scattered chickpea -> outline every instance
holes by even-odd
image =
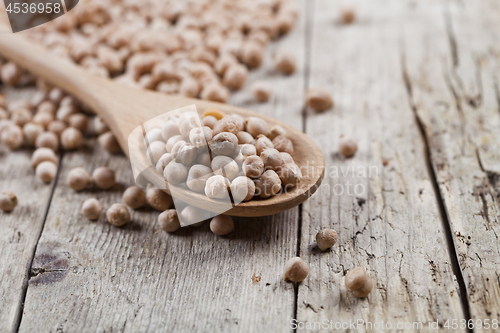
[[[345,285],[348,290],[352,292],[355,297],[361,298],[366,297],[371,291],[373,286],[373,282],[369,277],[364,268],[360,267],[351,270],[346,274],[345,279]]]
[[[106,217],[109,223],[113,225],[118,227],[122,226],[130,221],[131,217],[128,209],[127,206],[123,205],[124,204],[115,203],[108,209],[106,213]]]
[[[256,81],[251,87],[251,91],[256,101],[261,102],[267,102],[269,99],[272,93],[272,91],[271,87],[267,84],[261,81]]]
[[[234,179],[231,183],[230,188],[232,197],[236,204],[244,201],[248,201],[252,199],[255,193],[255,185],[253,181],[249,178],[245,176],[239,176]]]
[[[77,129],[82,133],[86,131],[88,127],[89,123],[88,117],[85,115],[81,113],[78,113],[71,115],[68,120],[69,125]]]
[[[77,129],[72,127],[67,127],[61,134],[61,144],[64,150],[73,150],[81,148],[83,145],[83,136],[81,132]]]
[[[332,106],[333,106],[333,101],[331,95],[327,92],[321,89],[311,89],[306,92],[306,102],[309,107],[314,110],[319,112],[324,111]]]
[[[99,188],[104,190],[109,189],[114,186],[116,182],[115,179],[115,172],[109,168],[105,167],[97,167],[92,174],[92,179],[95,185]]]
[[[11,118],[17,126],[22,127],[27,123],[31,121],[32,119],[32,114],[30,110],[24,108],[20,108],[11,112]]]
[[[47,126],[47,130],[55,134],[57,135],[55,136],[60,136],[62,133],[67,127],[66,123],[63,121],[57,120],[53,120],[55,121],[51,121]]]
[[[93,122],[93,129],[95,133],[99,135],[109,131],[109,129],[108,127],[102,118],[98,116],[95,116]]]
[[[97,140],[101,147],[105,150],[112,154],[113,154],[117,153],[121,151],[121,149],[118,142],[113,134],[109,131],[99,135],[99,136]]]
[[[288,260],[285,265],[284,270],[284,280],[288,282],[300,282],[304,280],[307,276],[309,272],[309,267],[300,257],[296,257]]]
[[[53,116],[55,115],[56,111],[56,106],[53,102],[49,101],[42,101],[37,108],[37,113],[47,113]]]
[[[260,156],[255,155],[251,155],[246,158],[243,163],[242,168],[243,171],[246,176],[250,178],[257,178],[261,176],[264,171],[264,163]]]
[[[91,220],[97,220],[100,216],[102,213],[102,206],[100,202],[97,199],[93,198],[89,198],[83,203],[82,208],[82,212],[83,216]]]
[[[40,125],[44,127],[42,128],[47,128],[51,122],[52,123],[54,120],[54,119],[53,115],[47,112],[39,112],[35,114],[32,119],[32,122]]]
[[[223,103],[225,103],[229,97],[229,90],[225,87],[217,83],[209,83],[203,87],[201,94],[201,98],[205,100],[213,101]]]
[[[346,157],[350,157],[354,156],[358,148],[357,144],[352,138],[342,137],[340,140],[338,148],[339,152]]]
[[[274,59],[275,64],[275,68],[279,71],[287,75],[289,75],[295,72],[296,68],[296,63],[297,61],[295,57],[291,54],[287,52],[283,51],[279,51],[279,52],[275,54]]]
[[[127,188],[123,194],[122,198],[125,204],[128,206],[133,209],[137,209],[145,206],[146,204],[146,195],[142,189],[136,186],[130,186],[132,187]]]
[[[213,218],[210,223],[210,228],[213,233],[217,235],[226,235],[234,231],[234,223],[231,217],[230,216],[222,215],[218,215]]]
[[[53,150],[49,148],[42,147],[35,150],[32,156],[31,161],[31,167],[35,169],[40,163],[45,161],[49,161],[55,164],[57,163],[57,157]]]
[[[10,191],[5,191],[0,194],[0,210],[7,212],[11,211],[17,206],[18,202],[17,196],[16,196],[14,192]]]
[[[223,79],[223,84],[230,89],[237,90],[242,88],[245,83],[248,76],[248,69],[244,65],[238,64],[233,64],[226,70]]]
[[[341,23],[346,24],[350,24],[354,22],[356,18],[356,14],[353,8],[343,8],[341,11]]]
[[[173,203],[173,201],[172,197],[162,190],[153,187],[149,187],[146,191],[146,199],[149,205],[154,209],[160,211],[164,211],[170,208]]]
[[[158,222],[160,226],[164,231],[169,232],[173,232],[177,231],[180,227],[180,224],[176,209],[169,209],[161,213],[158,217]]]
[[[37,177],[46,183],[50,183],[55,177],[57,173],[57,165],[54,163],[50,161],[44,161],[37,165],[35,172]]]
[[[82,168],[75,168],[69,171],[66,181],[66,184],[71,188],[76,191],[81,191],[87,187],[90,184],[91,180],[90,174],[84,169]]]
[[[19,126],[15,125],[10,125],[1,131],[1,133],[0,137],[3,144],[12,150],[16,150],[20,148],[23,142],[23,134],[22,130]]]
[[[264,50],[261,44],[257,42],[253,41],[247,41],[243,46],[241,52],[241,59],[250,69],[259,67],[262,63],[264,56]]]
[[[332,229],[323,229],[318,232],[316,236],[316,240],[318,247],[321,251],[325,251],[330,248],[334,246],[337,241],[338,236],[336,231]]]
[[[1,66],[0,77],[1,79],[6,85],[15,86],[21,78],[23,74],[23,72],[21,68],[14,63],[13,62],[9,62]]]
[[[49,148],[55,151],[57,151],[59,146],[59,140],[56,134],[52,132],[48,132],[46,131],[38,135],[35,141],[35,147],[38,148],[44,147]]]

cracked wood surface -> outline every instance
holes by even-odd
[[[414,29],[409,29],[405,51],[407,58],[407,68],[413,103],[428,140],[434,168],[449,222],[452,228],[460,266],[464,276],[471,316],[473,320],[481,319],[500,320],[500,243],[498,237],[500,233],[500,104],[498,85],[500,62],[500,4],[496,1],[452,1],[428,7],[435,13],[435,20],[426,20],[426,30],[421,19],[417,19],[412,22]],[[423,12],[415,17],[423,17]]]
[[[301,245],[301,255],[310,264],[310,275],[299,287],[297,320],[303,322],[322,322],[328,320],[341,323],[361,319],[367,322],[391,322],[395,330],[397,323],[423,322],[422,329],[407,329],[403,331],[414,332],[427,331],[429,322],[464,318],[458,287],[455,281],[432,179],[426,164],[425,146],[409,104],[402,73],[400,47],[401,26],[412,14],[411,5],[397,0],[384,2],[384,10],[378,10],[381,4],[368,0],[357,4],[359,21],[349,26],[341,26],[332,21],[332,12],[338,12],[339,4],[328,0],[318,0],[308,21],[313,22],[311,47],[309,87],[323,87],[330,91],[336,104],[332,111],[319,114],[308,113],[306,130],[322,147],[327,163],[325,180],[321,191],[304,204]],[[344,273],[356,267],[365,267],[374,281],[373,292],[365,299],[357,299],[344,288]],[[322,253],[315,244],[316,232],[327,227],[337,230],[339,237],[337,244],[329,251]],[[355,157],[347,160],[338,154],[337,147],[341,134],[357,139],[359,149]]]

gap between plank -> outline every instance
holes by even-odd
[[[412,111],[423,143],[424,155],[429,177],[434,191],[438,206],[440,218],[445,232],[447,246],[450,257],[453,274],[455,275],[459,286],[460,297],[465,319],[468,323],[471,319],[470,308],[464,275],[459,263],[458,254],[453,234],[453,230],[442,194],[439,185],[436,173],[432,162],[432,158],[429,141],[427,135],[425,125],[418,114],[418,111],[413,99],[412,83],[407,70],[406,57],[402,49],[400,60],[402,75],[407,94],[409,105]],[[473,329],[467,328],[467,332],[472,333]]]
[[[24,279],[22,289],[20,302],[17,311],[14,324],[14,328],[13,333],[19,332],[20,326],[22,320],[25,302],[27,294],[27,290],[29,286],[29,281],[31,278],[31,272],[33,263],[40,239],[43,232],[50,208],[54,193],[58,183],[60,174],[62,167],[62,161],[64,156],[64,152],[61,152],[60,159],[59,157],[57,172],[55,177],[53,181],[52,187],[45,211],[43,215],[43,220],[39,231],[37,237],[33,252],[32,252]]]

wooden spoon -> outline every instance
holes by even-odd
[[[234,106],[173,95],[167,95],[127,86],[90,74],[67,59],[54,56],[33,41],[29,41],[19,34],[0,34],[0,54],[48,82],[63,89],[90,107],[105,120],[125,153],[129,156],[128,137],[131,132],[148,120],[172,110],[194,104],[200,113],[209,108],[216,108],[228,114],[237,114],[246,118],[251,116],[260,117],[272,125],[278,124],[284,127],[294,146],[293,158],[302,171],[303,178],[297,187],[265,200],[253,200],[235,205],[223,214],[235,216],[264,216],[277,213],[299,205],[315,192],[321,183],[324,173],[324,159],[321,151],[313,141],[304,133],[288,125],[266,116]],[[212,212],[220,212],[221,208],[218,201],[186,189],[176,187],[175,196],[187,203]],[[165,180],[157,172],[146,173],[146,178],[157,186],[165,188]],[[171,192],[167,187],[166,192]]]

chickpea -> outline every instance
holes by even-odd
[[[342,137],[339,143],[339,144],[338,148],[340,153],[346,157],[350,157],[354,156],[358,148],[358,146],[356,142],[351,138]]]
[[[8,126],[1,131],[0,137],[3,144],[12,150],[16,150],[20,148],[23,142],[23,134],[22,129],[18,126],[13,124],[13,125]]]
[[[190,131],[189,136],[190,141],[194,147],[205,147],[207,144],[212,138],[212,129],[209,127],[205,126],[201,128],[194,128]]]
[[[161,133],[163,140],[163,141],[167,142],[173,137],[178,136],[181,134],[179,130],[178,123],[178,119],[176,118],[172,118],[163,124],[161,128]]]
[[[69,125],[74,128],[78,129],[82,133],[86,131],[88,127],[89,123],[88,117],[85,115],[81,113],[77,113],[70,116],[68,120]]]
[[[32,156],[31,161],[31,167],[35,169],[39,164],[45,161],[49,161],[55,164],[57,164],[57,157],[52,149],[43,147],[35,150]]]
[[[102,118],[98,116],[95,116],[93,122],[93,129],[95,133],[99,135],[109,131],[109,129]]]
[[[52,149],[53,151],[57,151],[57,150],[59,146],[59,140],[57,136],[52,132],[42,132],[42,133],[38,135],[35,141],[35,147],[38,148],[44,147]]]
[[[294,163],[288,163],[281,166],[277,172],[282,184],[283,188],[287,189],[295,187],[302,179],[302,173],[299,167]]]
[[[102,213],[102,206],[100,202],[97,199],[93,198],[89,198],[83,203],[82,208],[82,212],[83,216],[91,220],[97,220],[100,216]]]
[[[53,120],[55,121],[51,121],[47,126],[47,130],[52,133],[56,134],[57,137],[61,135],[62,133],[67,127],[66,123],[63,121],[57,120]]]
[[[87,187],[90,184],[91,180],[90,174],[84,169],[82,168],[75,168],[69,171],[66,181],[66,184],[71,188],[76,191],[81,191]]]
[[[212,140],[209,142],[209,146],[212,152],[218,155],[231,155],[234,151],[238,145],[238,139],[235,134],[228,132],[223,132],[214,136]]]
[[[197,162],[197,164],[200,164],[211,167],[211,158],[210,154],[208,150],[204,151],[202,151],[198,153]]]
[[[212,175],[213,177],[212,169],[204,165],[196,164],[191,167],[188,174],[187,181],[187,185],[190,190],[197,192],[203,192],[205,188],[206,182]]]
[[[188,138],[189,136],[190,131],[194,128],[200,128],[201,126],[201,121],[197,113],[190,113],[182,115],[179,122],[179,127],[180,133],[183,137]]]
[[[28,123],[24,125],[23,130],[23,134],[25,142],[30,146],[34,146],[35,141],[39,134],[40,135],[44,130],[44,129],[41,125],[33,123]]]
[[[256,195],[260,195],[263,198],[268,198],[273,196],[277,194],[281,189],[281,181],[279,177],[275,171],[271,170],[266,170],[258,179],[254,179],[255,186],[256,190]]]
[[[225,103],[229,97],[229,90],[225,87],[217,83],[210,83],[206,85],[202,89],[201,93],[201,97],[202,99],[216,102]]]
[[[248,201],[252,199],[255,193],[255,185],[253,181],[249,178],[245,176],[239,176],[234,179],[231,183],[230,188],[233,199],[235,204],[237,204],[244,201]]]
[[[4,211],[5,212],[9,212],[13,210],[18,204],[18,199],[14,192],[10,191],[5,191],[0,194],[0,210]]]
[[[240,144],[252,144],[252,146],[255,142],[255,140],[253,136],[249,133],[245,131],[240,131],[236,134],[237,136],[239,145]]]
[[[272,170],[276,171],[280,169],[280,168],[283,164],[283,160],[281,155],[279,151],[273,148],[267,148],[261,153],[260,157],[262,160],[264,164],[265,169],[268,170]]]
[[[309,272],[309,267],[300,257],[296,257],[288,260],[284,268],[284,280],[288,282],[288,281],[295,282],[300,282],[304,280],[307,276]]]
[[[252,135],[253,137],[257,137],[262,134],[262,135],[266,136],[269,134],[269,130],[267,122],[260,118],[254,117],[248,117],[246,121],[246,131]]]
[[[324,111],[329,108],[333,106],[333,101],[331,95],[327,92],[321,89],[311,89],[306,92],[306,102],[309,107],[314,110],[319,112]]]
[[[32,119],[32,113],[28,109],[22,108],[18,108],[20,109],[15,109],[11,114],[11,119],[17,126],[22,127],[27,123],[31,121]]]
[[[229,157],[225,156],[216,156],[212,161],[211,165],[213,172],[217,175],[223,176],[229,180],[231,180],[235,178],[239,172],[239,167],[236,161]]]
[[[57,110],[56,115],[56,119],[58,120],[69,121],[69,117],[77,113],[78,111],[76,107],[72,105],[61,105]]]
[[[9,103],[8,110],[12,113],[19,110],[31,110],[31,104],[26,100],[22,99],[18,99]]]
[[[241,52],[241,58],[242,62],[246,64],[249,69],[260,67],[262,63],[264,56],[264,50],[261,44],[257,42],[253,41],[247,41],[243,46]]]
[[[100,135],[97,140],[100,146],[105,150],[112,154],[113,154],[117,153],[121,151],[121,149],[118,142],[115,137],[112,133],[108,131]]]
[[[53,102],[49,101],[42,101],[37,108],[37,113],[47,113],[52,115],[53,116],[55,115],[57,108],[56,110],[56,106]]]
[[[173,201],[172,197],[162,190],[156,188],[150,187],[146,190],[146,199],[149,205],[154,209],[160,211],[164,211],[170,208],[170,207],[173,203]]]
[[[186,181],[188,173],[188,172],[187,168],[183,164],[173,161],[164,167],[164,177],[168,182],[168,183],[173,185],[177,185]]]
[[[248,69],[243,65],[239,64],[235,64],[230,66],[225,72],[223,79],[223,84],[230,89],[234,90],[238,90],[242,88],[245,83],[248,76]]]
[[[47,128],[48,127],[50,123],[54,121],[54,119],[53,115],[47,112],[38,112],[33,116],[32,121],[34,123],[43,126],[43,128]]]
[[[244,144],[240,146],[240,150],[242,155],[244,159],[249,156],[257,154],[255,146],[251,144]]]
[[[220,175],[214,175],[207,180],[205,188],[205,193],[207,197],[215,199],[229,199],[229,195],[228,188],[230,184],[228,179]]]
[[[321,251],[325,251],[330,248],[334,246],[337,241],[338,236],[336,231],[332,229],[323,229],[318,232],[316,236],[316,240],[318,247]]]
[[[353,8],[343,8],[341,12],[341,16],[340,19],[341,23],[346,24],[350,24],[354,22],[356,18],[356,14]]]
[[[286,164],[291,163],[295,164],[295,163],[292,157],[289,153],[283,152],[279,153],[281,154],[283,160],[283,164]]]
[[[165,153],[158,161],[156,165],[156,169],[159,173],[163,175],[164,170],[167,165],[174,159],[174,155],[170,153]]]
[[[123,205],[124,204],[115,203],[108,209],[106,213],[106,217],[109,223],[113,225],[118,227],[122,226],[130,221],[131,217],[128,209],[127,206]]]
[[[215,125],[218,120],[213,116],[206,116],[202,118],[202,125],[210,128],[213,129]]]
[[[294,150],[292,141],[285,136],[283,135],[277,135],[272,141],[274,148],[281,152],[285,152],[291,154],[293,154]]]
[[[234,231],[234,223],[231,217],[229,216],[222,215],[218,215],[213,218],[210,223],[210,228],[213,233],[217,235],[226,235]]]
[[[35,172],[37,177],[46,183],[50,183],[55,177],[57,173],[57,165],[54,163],[50,161],[44,161],[37,165]]]
[[[229,67],[238,63],[236,58],[235,57],[235,56],[230,53],[223,53],[217,59],[214,66],[215,72],[219,75],[224,77],[225,73]]]
[[[83,145],[83,135],[78,129],[71,127],[66,128],[61,134],[61,144],[64,150],[73,150],[81,148]]]
[[[169,232],[173,232],[177,231],[180,227],[180,224],[176,209],[169,209],[171,210],[166,210],[159,215],[158,218],[158,222],[160,226],[164,231]]]
[[[366,272],[362,267],[358,267],[351,270],[346,274],[345,279],[345,285],[348,290],[352,292],[355,297],[361,298],[365,297],[372,291],[373,283]]]
[[[156,141],[164,142],[164,140],[160,129],[158,128],[153,128],[146,132],[146,139],[149,143],[150,144]]]
[[[225,116],[216,123],[213,129],[213,135],[214,137],[221,133],[226,132],[227,132],[231,133],[235,135],[239,132],[244,130],[245,126],[245,125],[244,121],[240,117],[233,115],[227,115],[229,116]]]
[[[109,168],[105,167],[97,167],[92,174],[92,178],[94,183],[98,188],[106,190],[109,189],[114,186],[116,182],[115,177],[115,172]]]
[[[254,145],[256,149],[257,155],[259,155],[266,149],[270,148],[274,148],[274,146],[272,142],[267,137],[263,135],[259,135]]]
[[[200,226],[203,222],[209,218],[210,214],[210,213],[204,210],[197,207],[188,205],[188,206],[183,209],[180,216],[179,220],[181,221],[183,225],[190,225],[194,227]]]
[[[197,156],[197,152],[195,147],[189,143],[185,143],[180,146],[178,151],[176,153],[175,161],[183,164],[187,166],[191,165],[195,160]]]
[[[279,71],[287,75],[289,75],[295,72],[296,68],[296,63],[297,61],[295,57],[291,54],[287,52],[281,51],[279,51],[279,52],[275,54],[274,59],[275,64],[275,68]]]
[[[277,137],[280,136],[286,136],[286,130],[280,125],[275,125],[271,127],[269,131],[268,138],[272,140]]]
[[[3,83],[7,85],[14,86],[18,83],[21,78],[23,74],[23,73],[22,69],[14,63],[13,62],[9,62],[0,67],[1,68],[0,77]]]
[[[246,158],[243,163],[242,168],[243,171],[246,176],[250,178],[259,178],[262,174],[264,170],[264,163],[262,159],[258,156],[256,155],[251,155]]]
[[[269,85],[265,83],[260,81],[256,81],[251,87],[251,91],[255,100],[259,102],[267,102],[269,99],[272,93],[272,89]]]
[[[167,152],[166,148],[165,143],[159,141],[155,141],[155,142],[150,143],[147,152],[148,157],[156,164],[159,159]]]

